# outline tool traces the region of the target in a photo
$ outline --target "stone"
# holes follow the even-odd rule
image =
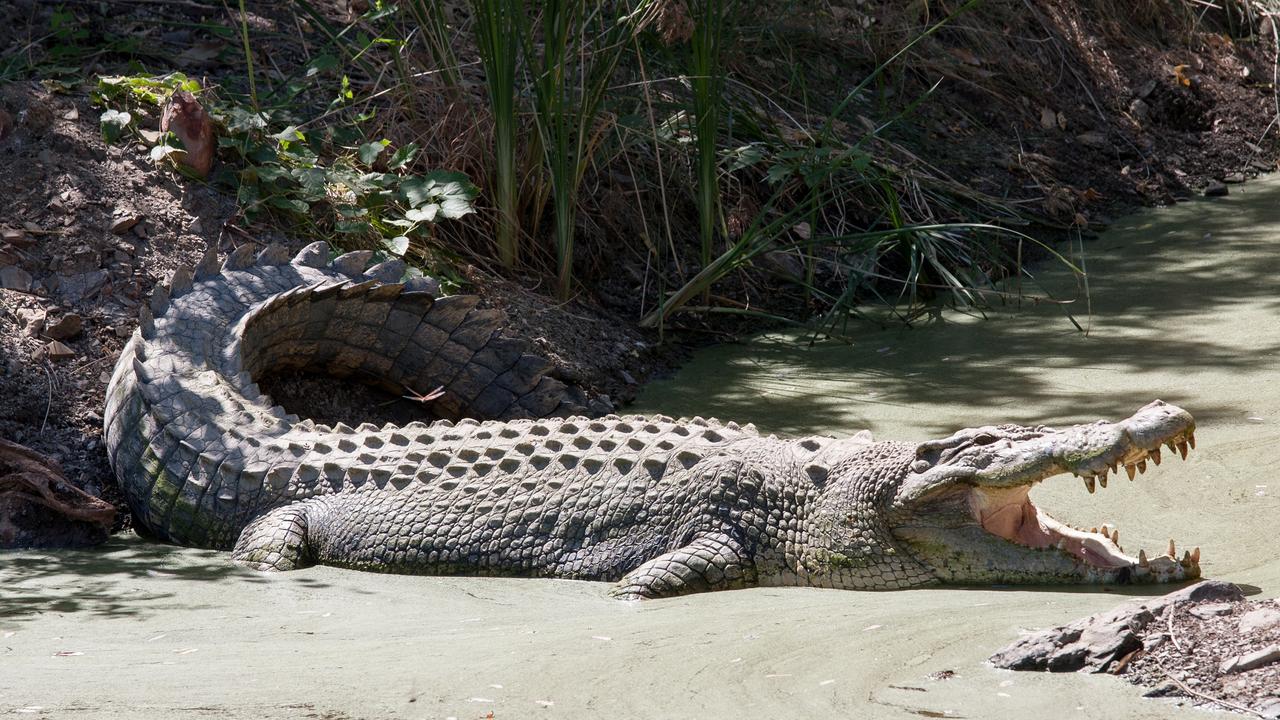
[[[1254,710],[1266,720],[1280,720],[1280,699],[1275,699],[1266,702]]]
[[[65,315],[54,324],[49,326],[45,332],[47,336],[56,340],[64,340],[73,338],[77,336],[82,332],[83,326],[82,318],[78,314],[72,313]]]
[[[1265,648],[1246,654],[1231,657],[1223,661],[1219,668],[1219,672],[1224,675],[1241,672],[1245,672],[1262,667],[1280,660],[1280,645],[1273,644]]]
[[[47,357],[56,360],[73,358],[76,354],[75,351],[58,340],[52,340],[45,346],[44,351]]]
[[[1140,124],[1146,124],[1150,118],[1150,106],[1143,100],[1139,98],[1134,100],[1129,107],[1129,112],[1133,119]]]
[[[37,335],[43,331],[47,317],[46,311],[42,309],[37,308],[35,309],[18,309],[17,316],[27,335],[32,336]]]
[[[0,228],[0,240],[18,247],[25,247],[33,244],[33,240],[27,236],[23,229],[5,226]]]
[[[30,274],[18,267],[14,266],[8,266],[0,269],[0,288],[15,290],[21,292],[31,292],[33,279]]]
[[[1145,628],[1163,614],[1167,608],[1179,602],[1236,601],[1244,599],[1239,587],[1229,583],[1211,580],[1202,582],[1160,597],[1140,600],[1065,625],[1036,632],[1024,637],[989,658],[997,667],[1015,670],[1047,670],[1053,672],[1108,672],[1126,655],[1143,647],[1141,636]]]
[[[1221,197],[1229,195],[1229,188],[1225,183],[1218,181],[1211,181],[1205,188],[1203,192],[1205,197]]]
[[[1207,620],[1213,617],[1230,614],[1233,607],[1230,603],[1213,603],[1194,607],[1188,611],[1191,615],[1203,620]]]
[[[109,230],[114,234],[121,235],[133,228],[141,219],[141,216],[133,212],[117,209],[113,216]]]
[[[1108,146],[1107,136],[1104,133],[1091,131],[1081,134],[1076,137],[1077,141],[1086,146],[1096,148],[1104,148]]]
[[[1238,627],[1241,634],[1247,634],[1267,630],[1280,624],[1280,608],[1272,607],[1262,607],[1247,612],[1240,617]]]
[[[106,282],[108,275],[103,269],[89,272],[58,276],[58,289],[64,299],[71,303],[76,303],[93,296],[102,289]]]
[[[1225,183],[1232,184],[1239,184],[1245,182],[1246,179],[1243,173],[1235,172],[1226,175],[1223,179]]]

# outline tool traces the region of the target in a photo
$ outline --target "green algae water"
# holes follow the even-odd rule
[[[0,710],[39,717],[494,718],[848,718],[1209,717],[1207,713],[1140,697],[1142,690],[1110,677],[1013,673],[991,669],[984,659],[1026,629],[1055,625],[1107,608],[1151,588],[939,588],[879,593],[764,588],[626,605],[605,597],[605,584],[542,580],[381,576],[319,567],[273,577],[232,568],[225,554],[155,545],[123,537],[96,551],[0,554]],[[765,432],[842,435],[869,428],[877,438],[927,439],[967,426],[1004,422],[1054,425],[1126,416],[1155,397],[1176,403],[1196,415],[1198,448],[1184,463],[1172,458],[1131,482],[1121,478],[1091,496],[1074,477],[1055,477],[1034,491],[1036,503],[1072,525],[1117,525],[1127,550],[1202,547],[1204,576],[1234,581],[1261,597],[1280,595],[1280,554],[1275,551],[1280,485],[1274,449],[1280,439],[1280,179],[1233,188],[1233,197],[1133,215],[1085,248],[1091,297],[1068,306],[1029,303],[986,311],[986,319],[951,312],[915,329],[854,329],[854,344],[826,343],[809,349],[795,336],[773,335],[702,351],[673,378],[649,385],[634,410],[755,422]],[[1058,300],[1077,296],[1075,281],[1063,270],[1045,265],[1037,279]],[[1089,331],[1082,333],[1066,318],[1066,309]]]

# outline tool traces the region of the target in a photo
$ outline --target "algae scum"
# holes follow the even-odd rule
[[[763,588],[628,605],[606,598],[607,584],[544,580],[383,576],[319,567],[268,577],[232,567],[226,554],[161,546],[123,537],[96,551],[9,554],[0,568],[0,710],[49,717],[238,717],[515,718],[970,717],[1065,716],[1161,718],[1202,713],[1140,698],[1141,690],[1109,676],[1012,674],[986,667],[985,658],[1029,628],[1056,625],[1166,587],[927,589],[881,593]],[[927,327],[860,332],[855,345],[826,344],[809,350],[781,335],[703,351],[674,379],[650,385],[634,411],[708,415],[756,423],[764,432],[845,434],[868,428],[879,438],[926,439],[985,423],[1064,424],[1124,417],[1156,397],[1180,405],[1196,415],[1198,448],[1185,463],[1167,463],[1156,472],[1090,494],[1071,476],[1052,478],[1032,492],[1036,503],[1074,525],[1118,527],[1126,549],[1162,553],[1172,535],[1179,548],[1201,546],[1203,574],[1278,594],[1280,562],[1273,549],[1280,485],[1272,455],[1280,437],[1280,384],[1273,379],[1280,339],[1280,258],[1272,249],[1280,230],[1280,179],[1247,185],[1235,197],[1135,215],[1087,246],[1093,314],[1078,301],[1070,310],[1090,332],[1078,333],[1058,306],[1025,304],[1017,312],[991,311],[985,321],[951,312]],[[1048,266],[1038,278],[1058,299],[1075,296],[1074,280]]]

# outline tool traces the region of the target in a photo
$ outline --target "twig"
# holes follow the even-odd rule
[[[1157,663],[1160,668],[1167,678],[1173,682],[1182,692],[1242,713],[1249,714],[1261,718],[1267,717],[1256,710],[1192,689],[1161,664]]]
[[[52,376],[47,363],[43,363],[41,368],[46,372],[47,382],[47,398],[46,407],[40,430],[40,433],[43,434],[47,425],[47,421],[51,407],[52,399]]]
[[[1167,614],[1167,622],[1168,632],[1171,640],[1179,652],[1183,652],[1183,649],[1176,636],[1173,621],[1174,615],[1176,611],[1176,604],[1171,604],[1168,609]]]

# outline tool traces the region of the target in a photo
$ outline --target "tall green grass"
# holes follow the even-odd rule
[[[516,101],[516,68],[521,45],[518,34],[524,10],[522,0],[472,0],[476,42],[485,71],[487,96],[494,129],[494,153],[493,194],[497,220],[496,241],[500,265],[508,269],[514,268],[519,260],[518,182],[516,160],[516,145],[519,117]]]
[[[602,4],[588,0],[543,0],[540,11],[532,19],[522,13],[521,42],[534,93],[534,117],[550,181],[554,218],[554,238],[557,272],[557,296],[566,300],[572,292],[576,211],[581,180],[593,154],[605,134],[600,122],[600,109],[614,71],[650,0],[621,0]]]
[[[690,82],[692,94],[692,109],[697,160],[696,169],[701,264],[705,268],[711,264],[713,252],[722,222],[719,208],[718,133],[723,90],[721,56],[728,15],[734,4],[733,0],[688,0],[694,25],[691,42]]]

